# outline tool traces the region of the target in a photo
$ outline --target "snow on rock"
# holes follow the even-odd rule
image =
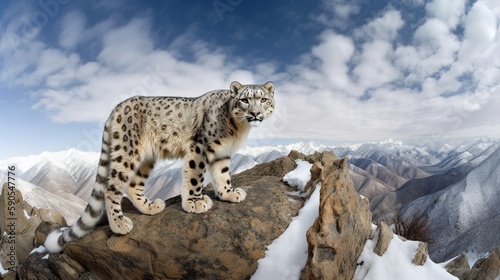
[[[304,188],[307,183],[307,182],[311,180],[311,177],[310,170],[313,164],[310,163],[306,161],[299,159],[296,160],[297,167],[296,169],[288,173],[283,177],[283,181],[290,185],[291,186],[298,187],[296,188],[300,191],[304,191]]]
[[[4,269],[2,266],[1,261],[0,263],[0,275],[3,275],[8,273],[9,271]]]
[[[38,247],[33,249],[30,253],[30,254],[35,253],[42,253],[47,252],[46,248],[44,246],[40,246]]]
[[[23,209],[23,212],[26,218],[29,220],[31,217],[25,209]]]
[[[389,280],[396,280],[403,279],[407,280],[438,279],[442,280],[451,279],[459,279],[448,273],[442,266],[435,263],[428,258],[423,266],[418,266],[412,263],[419,244],[417,241],[403,241],[397,237],[392,238],[386,251],[381,257],[373,252],[378,240],[378,233],[376,225],[372,225],[372,234],[373,238],[368,240],[358,260],[358,266],[354,276],[353,280],[376,280],[380,279]]]
[[[298,216],[293,219],[286,231],[269,245],[264,258],[258,261],[258,268],[251,279],[257,280],[280,279],[299,279],[302,270],[307,260],[307,254],[308,246],[306,238],[306,232],[311,227],[318,215],[320,191],[321,186],[317,185],[311,196],[300,211]]]

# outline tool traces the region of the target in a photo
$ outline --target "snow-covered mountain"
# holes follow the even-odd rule
[[[462,164],[458,164],[449,169],[443,169],[442,162],[432,166],[428,166],[423,169],[441,169],[440,174],[432,175],[427,177],[410,180],[393,192],[389,192],[381,193],[371,198],[371,207],[375,216],[381,218],[388,214],[397,212],[406,205],[417,198],[431,194],[447,188],[449,186],[463,179],[466,175],[477,167],[497,149],[500,147],[499,142],[494,142],[489,145],[485,145],[481,142],[477,144],[482,147],[479,149],[475,146],[470,147],[477,150],[469,154],[474,154],[474,157]],[[450,155],[444,158],[443,162],[455,157],[460,154],[464,153],[462,144],[455,149],[450,151]]]
[[[430,220],[433,233],[436,237],[436,243],[430,246],[431,252],[437,261],[448,259],[466,250],[470,253],[470,258],[478,257],[490,251],[492,244],[500,245],[500,203],[500,148],[498,148],[459,181],[441,190],[414,200],[405,207],[403,211],[408,215],[420,211],[426,213]]]

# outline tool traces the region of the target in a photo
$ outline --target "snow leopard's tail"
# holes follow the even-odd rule
[[[47,236],[44,245],[48,252],[53,253],[62,252],[64,244],[80,238],[88,234],[96,225],[98,223],[105,212],[105,191],[107,187],[107,180],[109,171],[110,151],[110,129],[109,118],[105,126],[103,137],[101,154],[95,184],[88,203],[81,217],[72,226],[59,229],[52,232]]]

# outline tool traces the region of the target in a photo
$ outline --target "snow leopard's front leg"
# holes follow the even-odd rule
[[[211,208],[213,204],[210,198],[206,195],[202,194],[203,185],[207,162],[203,146],[199,144],[191,144],[190,149],[185,158],[184,175],[183,186],[181,195],[182,201],[182,207],[186,212],[193,213],[202,213],[207,211]]]
[[[243,189],[239,188],[232,188],[231,182],[230,167],[230,157],[227,158],[217,159],[213,161],[210,165],[210,172],[212,176],[215,194],[216,194],[218,198],[224,201],[234,202],[238,202],[243,201],[246,197],[246,193]]]

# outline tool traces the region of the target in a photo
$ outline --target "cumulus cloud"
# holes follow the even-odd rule
[[[369,22],[354,32],[354,36],[362,40],[366,40],[368,38],[374,40],[380,40],[391,41],[395,39],[397,35],[399,30],[403,27],[404,23],[401,17],[401,12],[394,10],[389,10],[379,17]]]
[[[427,13],[430,17],[435,17],[439,19],[445,23],[448,27],[452,29],[456,27],[462,17],[463,17],[465,8],[466,0],[433,0],[426,5],[426,9]]]

